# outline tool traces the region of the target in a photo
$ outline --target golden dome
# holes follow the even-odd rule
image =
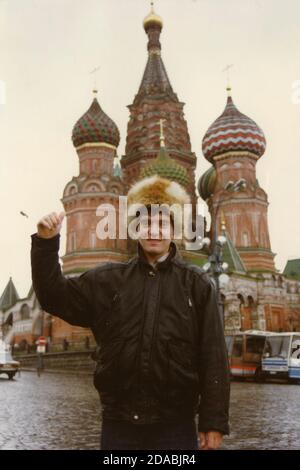
[[[143,22],[144,29],[146,29],[149,24],[152,23],[159,25],[162,29],[163,25],[163,21],[161,17],[154,12],[153,2],[151,2],[151,9],[150,13],[146,16]]]

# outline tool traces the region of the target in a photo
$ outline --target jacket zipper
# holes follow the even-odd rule
[[[153,329],[153,333],[151,341],[150,351],[149,358],[149,372],[152,364],[151,360],[152,360],[153,345],[156,340],[157,336],[157,332],[159,319],[160,301],[161,297],[161,276],[159,279],[158,293],[156,301],[156,307],[154,321]]]

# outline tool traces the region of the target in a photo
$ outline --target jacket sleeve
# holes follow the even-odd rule
[[[228,357],[223,328],[223,324],[217,300],[217,295],[215,286],[209,276],[205,274],[201,276],[201,281],[198,285],[198,288],[201,292],[200,315],[200,354],[199,358],[200,394],[200,403],[198,411],[198,432],[218,431],[224,434],[229,434],[229,414],[230,382]]]
[[[70,324],[83,327],[90,327],[92,323],[92,283],[94,270],[87,271],[77,277],[70,278],[66,278],[62,273],[58,255],[59,247],[60,233],[49,239],[44,239],[40,237],[36,233],[31,235],[31,264],[32,284],[38,300],[43,310],[61,318]]]

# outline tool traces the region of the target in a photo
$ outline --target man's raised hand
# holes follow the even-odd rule
[[[45,239],[51,238],[55,236],[60,232],[62,224],[65,214],[65,212],[60,212],[58,215],[55,211],[43,217],[38,221],[37,226],[37,235],[42,238],[47,238]]]

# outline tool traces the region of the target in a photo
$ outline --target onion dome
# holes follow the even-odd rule
[[[198,191],[202,199],[205,201],[213,194],[216,183],[217,178],[216,171],[214,166],[211,166],[200,178],[198,184]]]
[[[77,122],[73,128],[72,135],[72,140],[75,147],[88,143],[103,143],[112,145],[116,147],[119,145],[120,140],[120,136],[118,128],[111,118],[106,115],[100,106],[96,97],[95,97],[90,107],[87,111]]]
[[[160,121],[160,127],[161,131],[160,138],[160,149],[157,158],[143,169],[141,173],[141,178],[149,177],[155,175],[157,175],[170,180],[178,182],[181,186],[187,186],[189,182],[189,179],[187,171],[184,167],[173,160],[169,155],[165,147],[164,137],[163,132],[163,118]]]
[[[148,27],[151,26],[157,26],[161,28],[162,30],[163,25],[163,21],[161,17],[154,12],[153,2],[151,2],[151,9],[150,13],[146,16],[143,22],[144,29],[147,31]]]
[[[238,151],[247,151],[261,157],[266,149],[266,140],[263,132],[255,122],[247,116],[241,113],[234,104],[229,92],[226,106],[223,112],[209,128],[204,137],[202,143],[202,148],[204,156],[208,161],[213,162],[214,157],[227,152]],[[226,88],[230,93],[230,87]]]
[[[185,168],[171,159],[165,147],[161,147],[157,157],[154,162],[149,164],[142,170],[141,175],[142,178],[157,175],[170,180],[178,182],[181,185],[187,187],[189,180],[187,172]]]

